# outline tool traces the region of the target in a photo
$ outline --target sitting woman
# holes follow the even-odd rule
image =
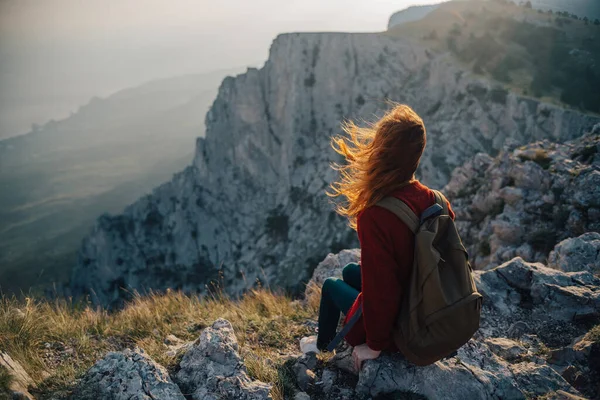
[[[352,123],[345,124],[344,129],[350,138],[333,138],[332,143],[333,148],[346,159],[346,166],[333,166],[341,172],[341,181],[333,184],[331,196],[344,196],[347,203],[338,206],[338,213],[348,218],[350,227],[357,231],[361,252],[360,265],[352,263],[343,268],[343,279],[328,278],[322,286],[318,325],[318,335],[303,338],[299,344],[304,353],[311,351],[317,352],[325,350],[334,337],[341,313],[345,313],[347,322],[362,305],[363,314],[346,336],[346,341],[354,347],[353,356],[357,370],[361,367],[363,361],[377,358],[383,350],[397,351],[393,339],[392,332],[410,276],[414,257],[414,236],[410,229],[392,212],[375,204],[385,197],[393,196],[403,201],[418,215],[435,203],[435,193],[415,179],[415,174],[426,143],[426,131],[422,120],[409,106],[398,105],[382,117],[373,127],[361,128]],[[454,214],[448,205],[449,215],[454,219]]]

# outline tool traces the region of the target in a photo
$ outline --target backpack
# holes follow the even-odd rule
[[[402,201],[394,197],[386,197],[376,204],[396,214],[415,235],[414,263],[409,284],[405,293],[393,333],[396,346],[411,363],[421,366],[428,365],[450,355],[467,342],[479,328],[482,297],[477,291],[472,275],[472,270],[465,247],[463,245],[453,220],[449,214],[445,197],[439,191],[435,191],[436,203],[424,211],[420,218]],[[331,352],[362,314],[362,306],[348,322],[340,334],[328,347]]]

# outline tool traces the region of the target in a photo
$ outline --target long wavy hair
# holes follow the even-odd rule
[[[359,127],[351,121],[345,122],[342,127],[347,136],[332,137],[331,144],[334,150],[345,158],[346,165],[332,163],[332,167],[340,172],[340,180],[331,184],[332,192],[326,192],[329,197],[343,196],[346,201],[336,205],[336,210],[339,214],[348,218],[350,227],[356,229],[357,216],[363,210],[375,204],[393,190],[412,182],[426,143],[426,130],[422,120],[408,105],[396,105],[378,121],[366,127]]]

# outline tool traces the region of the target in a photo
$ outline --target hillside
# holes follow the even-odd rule
[[[221,79],[226,71],[212,74],[188,76],[152,82],[139,87],[121,91],[105,99],[95,98],[65,120],[50,122],[25,135],[0,141],[0,284],[3,291],[27,291],[29,287],[44,288],[66,281],[70,267],[75,261],[75,254],[82,238],[98,215],[107,212],[119,212],[127,205],[189,164],[193,155],[189,145],[198,136],[203,136],[204,115],[214,97]]]
[[[479,152],[496,155],[508,144],[524,145],[537,140],[564,141],[580,137],[600,121],[599,116],[560,105],[558,99],[537,99],[511,91],[509,86],[475,73],[444,47],[444,43],[393,32],[379,33],[296,33],[279,35],[272,44],[269,58],[264,67],[224,81],[207,116],[207,137],[198,140],[193,164],[145,197],[130,205],[122,214],[100,217],[82,244],[70,284],[73,296],[91,294],[95,303],[117,307],[133,289],[142,292],[172,288],[203,293],[213,280],[222,278],[226,292],[237,295],[254,286],[257,280],[297,292],[308,279],[316,261],[331,252],[356,245],[356,235],[335,212],[324,191],[336,176],[329,163],[339,161],[330,147],[330,136],[340,133],[340,124],[345,118],[370,122],[388,108],[388,100],[409,104],[424,118],[428,133],[428,146],[417,174],[424,183],[440,189],[449,181],[452,171]],[[466,2],[447,3],[461,11]],[[499,5],[514,13],[524,8]],[[415,31],[410,22],[398,28]],[[427,17],[421,21],[426,32],[430,22]],[[443,6],[429,15],[449,11]]]
[[[551,10],[554,12],[567,12],[571,14],[574,14],[581,18],[585,17],[592,21],[592,20],[600,18],[600,6],[597,2],[584,0],[531,0],[533,7],[544,11]],[[525,2],[517,2],[521,4]]]
[[[423,45],[439,51],[449,51],[464,69],[498,82],[513,92],[578,109],[600,114],[600,98],[597,94],[600,90],[600,25],[566,16],[532,10],[507,2],[457,1],[442,4],[419,21],[406,23],[391,29],[388,34],[398,37],[412,38]]]

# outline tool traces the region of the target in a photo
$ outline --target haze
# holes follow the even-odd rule
[[[101,96],[154,79],[242,66],[260,66],[267,56],[270,43],[278,33],[293,31],[384,31],[391,14],[414,3],[427,4],[437,1],[331,0],[327,1],[315,0],[289,1],[274,0],[238,1],[177,0],[171,1],[147,0],[44,0],[1,0],[0,6],[0,139],[28,132],[34,123],[42,124],[51,119],[62,119],[95,96]]]

